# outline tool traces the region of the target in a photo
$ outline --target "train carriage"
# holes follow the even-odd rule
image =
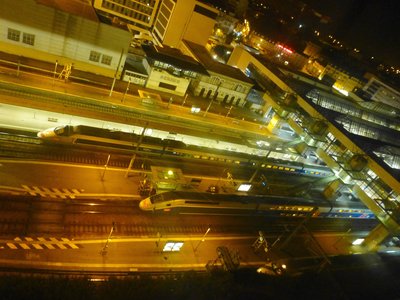
[[[204,214],[241,215],[264,215],[280,217],[304,217],[311,213],[313,217],[326,218],[355,218],[370,219],[375,218],[374,214],[361,203],[351,203],[335,206],[323,201],[288,197],[259,195],[215,194],[195,192],[188,192],[174,191],[154,195],[142,200],[138,205],[142,210],[163,213]]]
[[[83,125],[65,125],[41,131],[37,134],[42,140],[51,142],[75,144],[88,145],[100,147],[116,148],[126,150],[135,150],[140,141],[139,151],[144,151],[150,154],[159,155],[166,155],[184,157],[189,159],[219,162],[236,165],[237,166],[254,167],[258,165],[267,170],[279,172],[294,173],[316,177],[325,177],[333,175],[332,171],[328,168],[323,166],[312,166],[293,161],[286,161],[278,159],[261,157],[257,155],[239,152],[217,149],[194,145],[187,145],[183,142],[169,139],[163,139],[144,135],[142,136],[132,133],[101,128],[97,128]]]

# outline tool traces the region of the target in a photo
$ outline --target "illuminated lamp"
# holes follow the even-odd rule
[[[359,239],[354,240],[352,244],[353,245],[360,245],[364,242],[364,238],[357,238]]]
[[[251,184],[247,183],[245,184],[240,184],[239,188],[238,186],[238,191],[247,192],[249,191],[252,186]]]

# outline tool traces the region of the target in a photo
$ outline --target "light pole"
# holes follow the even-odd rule
[[[233,105],[231,105],[225,117],[227,118],[231,112],[231,111],[233,107]]]
[[[214,95],[211,100],[203,116],[204,117],[206,116],[213,102],[217,97],[218,95],[218,91],[222,83],[222,80],[220,80],[215,92]]]
[[[189,94],[186,94],[182,103],[182,105],[183,107],[187,99],[188,95]]]
[[[173,101],[173,99],[174,98],[170,97],[167,108],[169,108]]]
[[[130,82],[131,82],[130,79],[131,78],[129,78],[127,86],[122,100],[120,101],[123,102],[124,102],[127,94],[129,90]]]
[[[58,62],[58,60],[56,60],[54,69],[53,74],[53,85],[55,80],[57,70]]]
[[[146,130],[149,123],[150,122],[146,122],[138,141],[131,159],[126,172],[125,174],[125,178],[127,178],[129,175],[130,170],[132,167],[134,163],[136,156],[137,152],[142,141]]]
[[[210,226],[205,233],[202,238],[197,245],[194,250],[194,252],[196,252],[201,243],[205,241],[205,238],[211,229]]]
[[[105,244],[101,251],[102,256],[103,255],[107,254],[108,245],[115,227],[115,222],[113,222],[112,225],[112,227],[109,234]]]
[[[106,170],[107,169],[110,158],[111,155],[109,153],[105,166],[104,164],[104,168],[101,178],[102,182],[104,179],[104,177]]]
[[[116,80],[121,63],[124,52],[124,50],[122,47],[121,53],[118,64],[116,70],[112,84],[110,91],[109,96],[111,96],[113,91]]]

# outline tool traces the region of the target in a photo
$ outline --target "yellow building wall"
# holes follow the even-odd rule
[[[0,51],[11,54],[34,59],[51,63],[58,63],[58,70],[60,70],[60,66],[62,66],[73,63],[73,67],[72,72],[70,76],[74,76],[73,70],[79,70],[101,75],[109,77],[114,77],[115,73],[115,70],[98,66],[92,64],[79,61],[60,56],[55,55],[51,54],[31,48],[21,46],[2,42],[0,42]],[[118,78],[121,73],[121,70],[118,71]]]
[[[190,81],[189,79],[174,76],[164,71],[160,71],[153,69],[147,81],[146,86],[148,88],[174,94],[181,96],[184,96],[189,85]],[[160,87],[160,82],[164,82],[164,83],[176,86],[174,90],[166,88]]]

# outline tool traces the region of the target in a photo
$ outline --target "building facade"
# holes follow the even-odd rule
[[[139,32],[151,29],[154,23],[156,14],[161,0],[93,0],[93,6],[99,14],[104,16],[108,18],[115,23],[124,23],[129,24]]]
[[[388,85],[384,83],[374,76],[367,76],[369,80],[366,85],[362,88],[369,99],[389,105],[398,109],[400,109],[400,92],[396,90]]]
[[[208,99],[213,99],[218,102],[241,107],[245,106],[247,97],[254,84],[254,82],[243,74],[239,69],[233,67],[214,60],[210,55],[206,48],[200,45],[188,41],[184,41],[183,52],[189,54],[201,63],[205,68],[209,74],[209,76],[202,75],[193,80],[192,80],[190,88],[193,94]]]
[[[121,71],[125,60],[130,41],[130,33],[120,29],[77,15],[66,12],[56,8],[39,4],[33,0],[17,1],[3,0],[0,12],[0,51],[62,65],[73,65],[73,68],[112,77],[117,69]]]
[[[153,36],[162,44],[172,47],[178,48],[182,40],[188,40],[201,45],[205,45],[214,27],[219,11],[212,7],[195,0],[162,0],[153,29]]]

